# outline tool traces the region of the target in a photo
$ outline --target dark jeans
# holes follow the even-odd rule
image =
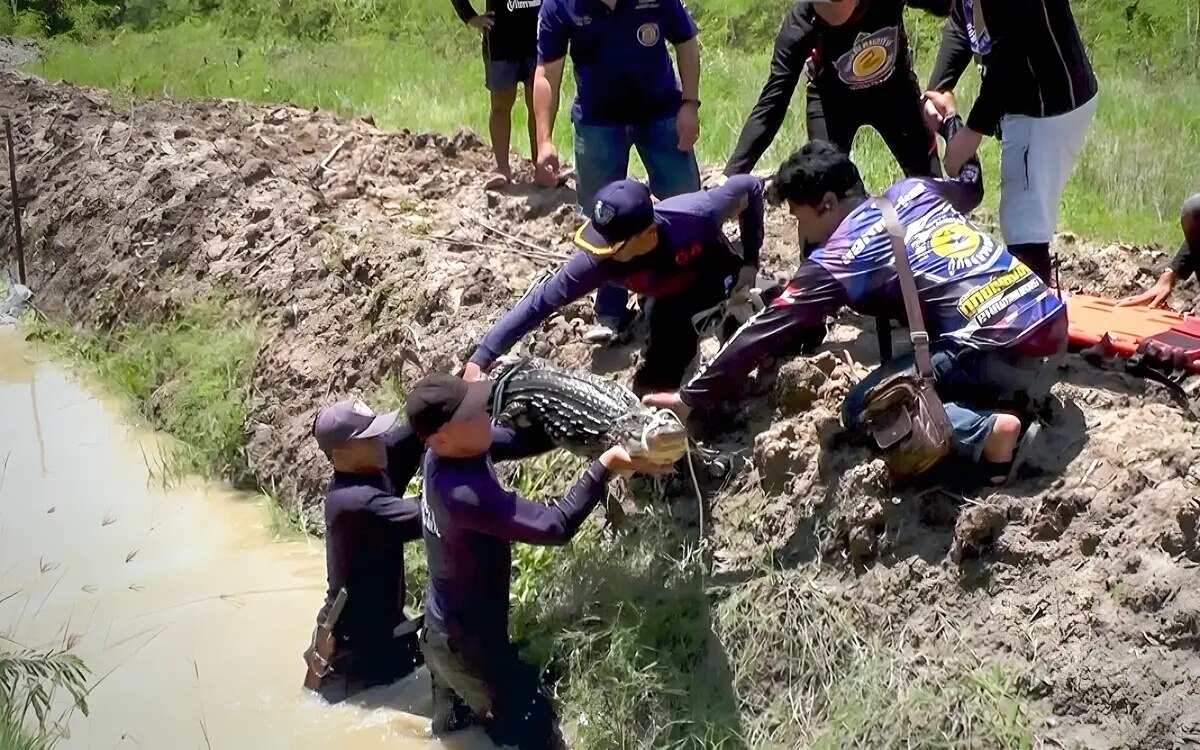
[[[836,93],[837,86],[808,85],[806,95],[806,117],[809,140],[818,139],[832,142],[848,154],[858,130],[867,124],[878,132],[906,175],[940,177],[942,173],[935,137],[926,127],[922,113],[921,92],[915,80],[897,76],[888,82],[865,91]]]
[[[1025,401],[1036,405],[1047,397],[1058,373],[1058,366],[1066,352],[1048,358],[1019,356],[1004,350],[981,351],[955,344],[935,346],[931,356],[937,393],[943,402],[954,429],[956,449],[959,455],[974,461],[980,460],[984,445],[994,426],[996,413],[1003,407]],[[916,370],[913,355],[908,353],[884,363],[851,389],[846,397],[843,408],[843,424],[852,429],[858,425],[871,391],[888,376],[906,370]]]
[[[649,339],[643,351],[643,360],[633,377],[632,390],[639,395],[655,391],[676,390],[681,386],[685,371],[695,356],[700,337],[691,320],[692,316],[721,302],[727,297],[726,282],[733,270],[726,272],[715,270],[699,278],[685,291],[663,298],[655,298],[649,312]]]
[[[646,169],[652,194],[661,199],[700,190],[699,170],[694,152],[679,152],[676,120],[674,116],[638,125],[575,125],[575,156],[578,206],[583,217],[590,219],[594,209],[595,194],[604,186],[627,177],[631,149],[636,149]],[[597,315],[620,319],[624,318],[628,303],[628,291],[618,286],[604,285],[597,292],[595,311]]]
[[[505,639],[487,643],[457,642],[444,632],[441,625],[427,621],[421,636],[421,647],[432,678],[433,706],[432,728],[435,736],[465,728],[463,704],[472,712],[492,741],[501,746],[512,745],[525,750],[546,750],[559,747],[557,723],[550,701],[540,691],[537,671],[521,660],[514,646]]]

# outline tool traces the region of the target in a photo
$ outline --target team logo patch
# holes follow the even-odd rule
[[[616,213],[614,208],[610,205],[602,201],[597,201],[594,208],[593,221],[598,226],[605,226],[614,218]]]
[[[701,244],[695,243],[688,247],[680,250],[676,253],[675,260],[677,265],[685,265],[689,264],[699,256],[703,248]]]
[[[938,224],[914,239],[914,247],[920,252],[931,252],[938,257],[946,260],[948,273],[956,273],[960,270],[985,264],[993,258],[998,250],[998,245],[992,240],[961,220]]]
[[[651,22],[641,24],[637,31],[637,38],[640,44],[646,47],[651,47],[657,44],[661,36],[658,24]]]
[[[541,4],[542,0],[507,0],[506,8],[510,13],[517,10],[539,8]]]
[[[837,59],[835,64],[841,79],[852,89],[861,89],[880,83],[888,78],[895,68],[898,43],[898,30],[895,26],[883,28],[871,33],[861,33],[849,50]]]

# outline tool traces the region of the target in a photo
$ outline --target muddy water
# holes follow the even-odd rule
[[[329,708],[299,688],[304,670],[301,657],[324,589],[324,557],[318,541],[273,542],[264,507],[253,498],[213,487],[163,488],[151,469],[163,451],[162,437],[130,425],[117,406],[102,401],[23,342],[13,330],[0,328],[0,600],[0,634],[32,647],[68,644],[91,668],[90,717],[66,712],[66,748],[440,748],[427,738],[428,721],[412,714],[428,708],[428,677],[421,673],[398,686],[366,694],[357,702]],[[485,747],[478,738],[466,737],[455,747]]]

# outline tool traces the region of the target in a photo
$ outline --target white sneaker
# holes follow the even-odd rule
[[[620,321],[604,316],[597,317],[597,324],[583,334],[583,341],[594,344],[603,344],[611,342],[617,335]]]

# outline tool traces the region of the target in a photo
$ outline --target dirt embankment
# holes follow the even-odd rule
[[[256,303],[267,335],[252,372],[258,403],[247,431],[250,460],[259,480],[315,517],[327,468],[308,435],[313,408],[336,395],[370,391],[388,376],[407,378],[460,363],[489,325],[567,251],[574,193],[521,186],[487,194],[477,186],[490,157],[476,136],[384,133],[371,125],[289,107],[259,107],[236,102],[114,104],[104,95],[0,71],[0,105],[15,113],[31,280],[42,309],[90,328],[156,319],[218,289]],[[839,399],[876,356],[874,341],[846,317],[826,349],[849,351],[854,364],[835,354],[789,363],[756,385],[763,394],[743,417],[706,436],[713,445],[745,449],[746,467],[713,502],[710,530],[722,570],[754,566],[768,549],[781,565],[820,558],[842,595],[866,604],[919,651],[928,635],[955,630],[970,653],[1028,665],[1051,721],[1045,731],[1062,742],[1090,747],[1179,748],[1200,737],[1200,489],[1200,434],[1155,388],[1073,362],[1056,394],[1060,400],[1040,463],[1049,473],[1000,491],[895,495],[885,488],[880,462],[836,444]],[[1064,284],[1123,294],[1145,284],[1164,263],[1165,253],[1121,247],[1100,248],[1064,242]],[[580,302],[557,316],[527,342],[532,352],[571,365],[627,373],[627,351],[599,358],[577,340],[591,310]],[[767,259],[783,274],[796,262],[784,213],[772,212]]]

